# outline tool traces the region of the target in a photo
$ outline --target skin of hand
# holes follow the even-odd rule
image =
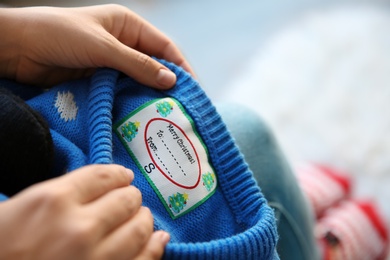
[[[133,179],[133,173],[121,166],[115,165],[92,165],[81,168],[61,177],[34,185],[4,202],[0,203],[0,242],[1,246],[0,259],[160,259],[169,240],[169,234],[163,231],[153,232],[153,218],[149,209],[141,206],[142,199],[140,191],[133,186],[129,185]]]
[[[152,56],[170,61],[182,67],[194,76],[193,70],[175,44],[166,36],[152,25],[133,12],[123,6],[110,4],[106,5],[72,8],[40,7],[12,8],[0,8],[0,32],[2,36],[0,43],[0,77],[10,78],[22,83],[27,83],[43,87],[48,87],[64,81],[90,75],[96,68],[105,67],[117,69],[145,85],[160,89],[166,89],[175,85],[176,77],[170,70],[149,56]]]

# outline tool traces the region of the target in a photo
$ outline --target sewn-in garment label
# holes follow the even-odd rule
[[[141,171],[164,205],[170,216],[174,219],[196,208],[208,199],[214,192],[217,186],[217,180],[215,172],[209,161],[208,151],[196,129],[192,119],[186,112],[184,108],[176,99],[170,98],[154,99],[143,105],[114,125],[114,130]]]

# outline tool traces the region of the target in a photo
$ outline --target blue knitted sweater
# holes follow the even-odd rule
[[[117,163],[133,170],[135,174],[134,185],[140,189],[143,195],[143,204],[151,209],[155,220],[155,229],[162,229],[171,233],[171,241],[166,247],[164,258],[172,259],[278,259],[276,249],[277,233],[273,211],[267,204],[248,167],[216,110],[197,82],[186,72],[173,64],[161,61],[177,75],[177,84],[172,90],[159,91],[144,86],[114,70],[108,69],[100,69],[90,78],[67,82],[54,87],[48,91],[31,91],[31,87],[25,86],[6,80],[1,80],[0,84],[25,99],[28,104],[42,115],[48,122],[55,147],[55,164],[52,176],[60,175],[88,164],[109,163]]]

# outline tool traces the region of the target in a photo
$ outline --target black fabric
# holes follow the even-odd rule
[[[0,87],[0,189],[3,194],[10,196],[35,183],[45,180],[49,178],[54,158],[54,149],[52,140],[48,125],[42,117],[35,111],[28,106],[23,100],[4,89]]]

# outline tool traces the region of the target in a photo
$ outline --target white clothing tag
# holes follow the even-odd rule
[[[217,184],[215,172],[209,161],[207,149],[196,130],[192,120],[178,101],[172,98],[164,98],[150,101],[134,111],[121,121],[114,125],[114,129],[124,145],[164,205],[170,215],[174,219],[194,209],[208,199],[215,191]]]

